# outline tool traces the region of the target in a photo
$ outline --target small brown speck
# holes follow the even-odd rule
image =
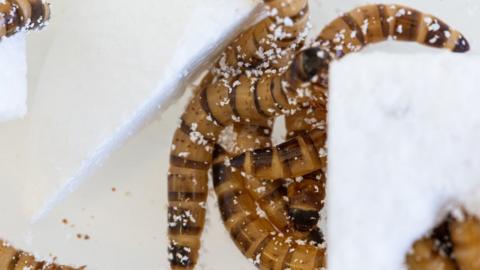
[[[69,223],[67,219],[63,219],[62,222],[63,224],[67,225]]]
[[[114,187],[111,188],[112,192],[116,192],[118,190]]]
[[[76,234],[77,239],[82,239],[82,234]]]
[[[88,235],[84,235],[84,239],[87,240],[91,239],[90,238],[90,236]]]

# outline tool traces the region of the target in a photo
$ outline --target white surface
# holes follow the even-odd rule
[[[356,55],[334,65],[331,70],[329,136],[328,228],[329,270],[355,270],[360,265],[369,270],[401,269],[407,252],[414,242],[431,229],[450,210],[459,205],[467,205],[480,216],[480,145],[477,140],[480,136],[480,94],[477,86],[480,57],[443,53],[426,55],[392,55],[382,54]]]
[[[29,199],[17,195],[22,193],[22,185],[12,185],[26,167],[23,163],[34,144],[22,144],[28,130],[23,122],[15,121],[0,125],[0,149],[7,149],[16,159],[10,157],[6,161],[0,153],[0,210],[2,217],[0,224],[0,236],[9,239],[21,247],[36,251],[40,256],[47,256],[51,253],[58,256],[62,261],[88,265],[89,269],[112,270],[129,270],[133,269],[152,270],[167,270],[166,257],[166,173],[168,162],[170,141],[178,118],[183,110],[184,102],[175,104],[171,110],[156,117],[156,121],[139,134],[134,135],[126,147],[117,152],[96,171],[86,178],[85,184],[42,221],[34,225],[29,225],[29,216],[25,215],[23,205]],[[255,269],[236,249],[222,225],[214,199],[209,198],[207,233],[203,240],[204,253],[201,257],[202,270],[221,270],[225,269],[238,270]],[[476,15],[479,9],[480,2],[473,0],[446,0],[442,1],[426,0],[404,0],[398,1],[417,7],[444,18],[451,24],[465,33],[474,47],[473,50],[479,52],[480,32],[478,28],[480,17]],[[51,54],[50,49],[56,25],[52,23],[47,32],[33,33],[29,36],[29,83],[36,86],[40,75],[38,71],[44,67],[45,59]],[[337,1],[333,0],[311,0],[314,23],[314,33],[339,13],[350,9],[365,2],[358,0]],[[409,53],[423,51],[433,51],[414,45],[388,44],[372,46],[368,51],[397,51]],[[58,13],[69,7],[61,0],[57,0],[54,9]],[[77,233],[88,233],[92,238],[88,241],[78,240],[73,236]],[[76,226],[72,229],[60,223],[64,217]],[[35,95],[40,95],[39,89],[35,87],[29,91]],[[117,193],[111,193],[111,187],[117,187]],[[125,195],[130,190],[131,196]],[[89,106],[93,111],[98,109]]]
[[[22,117],[25,115],[27,109],[26,105],[27,93],[27,74],[26,55],[25,34],[21,33],[10,38],[5,38],[0,41],[0,122],[6,121]]]
[[[42,47],[30,46],[30,54],[41,54],[32,58],[43,62],[32,79],[28,117],[10,132],[12,138],[2,133],[0,140],[9,141],[9,147],[2,148],[2,159],[9,164],[21,164],[29,170],[20,170],[12,166],[16,176],[10,181],[21,186],[23,211],[28,214],[42,214],[52,203],[62,199],[105,157],[131,134],[157,109],[167,105],[179,85],[186,83],[197,66],[207,60],[212,52],[222,46],[222,42],[252,11],[258,2],[250,0],[169,1],[167,7],[165,1],[149,0],[135,1],[121,0],[93,1],[53,0],[52,5],[52,20],[45,32],[35,36],[31,41],[46,42]],[[24,152],[17,156],[20,147],[24,147]]]
[[[0,224],[0,236],[6,237],[20,247],[36,251],[39,257],[48,257],[52,254],[59,257],[60,261],[82,265],[86,264],[89,270],[129,270],[134,269],[149,270],[168,270],[166,242],[167,222],[166,208],[167,202],[167,189],[165,173],[169,164],[165,160],[177,121],[173,120],[183,111],[183,106],[188,98],[183,98],[179,105],[162,113],[162,120],[156,120],[129,141],[126,146],[112,154],[111,158],[100,167],[96,174],[88,178],[82,186],[44,219],[32,225],[29,220],[21,211],[21,205],[14,203],[0,204],[0,210],[2,217]],[[204,243],[198,269],[210,270],[221,269],[254,269],[250,262],[244,259],[229,237],[223,226],[212,190],[208,200],[208,218],[203,243]],[[80,240],[75,237],[77,233],[90,235],[90,240]],[[68,219],[69,225],[62,224],[62,219]],[[111,191],[114,186],[116,191]]]

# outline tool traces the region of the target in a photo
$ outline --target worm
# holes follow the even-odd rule
[[[469,46],[465,39],[457,31],[453,31],[444,23],[435,17],[423,14],[407,7],[397,6],[372,5],[359,8],[333,21],[322,33],[317,42],[321,45],[323,50],[328,49],[329,55],[322,51],[310,50],[310,55],[319,54],[324,54],[318,62],[307,60],[314,58],[308,56],[304,59],[293,63],[293,67],[308,67],[301,73],[308,75],[317,73],[320,87],[328,90],[328,66],[331,60],[328,56],[333,54],[333,58],[339,59],[351,52],[356,52],[368,43],[375,43],[385,40],[390,37],[396,40],[416,41],[433,47],[444,47],[456,52],[462,52],[468,50]],[[246,160],[250,160],[251,168],[244,171],[258,177],[271,177],[276,179],[288,176],[295,176],[295,168],[299,169],[298,174],[310,173],[303,177],[305,181],[291,185],[290,198],[290,210],[289,214],[298,228],[306,230],[311,229],[318,221],[318,211],[322,206],[321,199],[324,194],[320,196],[311,192],[313,190],[318,192],[319,188],[317,178],[322,179],[323,175],[317,164],[317,172],[301,171],[309,168],[309,161],[316,161],[312,156],[312,149],[305,149],[297,152],[288,150],[292,144],[287,142],[275,148],[270,147],[263,149],[250,151],[251,155],[245,154],[231,161],[233,165],[237,167]],[[433,24],[432,31],[438,27],[442,30],[441,34],[445,36],[441,46],[430,38],[428,33],[422,33],[427,27],[417,29],[414,35],[405,36],[401,30],[409,20],[416,21],[423,20],[426,24]],[[287,115],[287,129],[293,130],[289,135],[294,136],[304,131],[312,128],[302,125],[305,111],[299,111],[298,117]],[[390,24],[389,29],[396,29],[396,31],[381,31],[382,37],[378,37],[379,33],[375,27],[382,24],[381,16],[385,16],[385,20]],[[361,41],[361,46],[354,41],[343,38],[327,38],[335,31],[346,36],[355,37]],[[320,143],[306,139],[321,156],[326,154]],[[364,25],[372,23],[371,28],[361,28],[353,24],[354,18],[362,18]],[[281,172],[276,176],[261,174],[264,166],[271,167],[272,171]],[[305,139],[296,138],[294,144],[299,146],[305,145]],[[324,108],[322,116],[322,110],[318,109],[320,115],[317,119],[326,119],[326,108]],[[309,69],[307,64],[302,66],[302,62],[311,62],[319,67]],[[276,160],[281,162],[283,166],[272,166],[276,154],[278,155]],[[412,15],[412,19],[402,20],[405,15]],[[351,33],[344,31],[345,27],[342,24],[351,29]],[[358,30],[362,30],[362,36],[358,34],[352,34]],[[449,41],[446,36],[453,37]],[[413,30],[408,30],[413,34]],[[294,165],[299,162],[299,166]]]
[[[406,263],[409,270],[457,270],[456,266],[452,259],[445,256],[438,251],[435,246],[435,241],[431,239],[422,239],[421,241],[417,241],[414,245],[411,252],[407,257]]]
[[[291,201],[286,199],[290,196],[284,182],[278,181],[272,181],[268,179],[259,179],[251,177],[242,177],[244,182],[244,186],[253,200],[258,204],[260,209],[265,212],[266,217],[279,232],[290,235],[294,238],[304,240],[308,238],[312,241],[312,239],[323,239],[320,230],[313,230],[314,228],[303,229],[296,226],[291,217],[290,210]],[[265,146],[271,145],[270,134],[271,136],[271,130],[267,124],[264,124],[259,126],[251,124],[236,124],[234,126],[236,143],[234,148],[229,147],[229,157],[249,149],[253,149]],[[309,206],[311,202],[302,200],[303,204]],[[319,193],[315,193],[316,197],[311,201],[317,201]],[[296,195],[291,197],[295,199],[300,196]]]
[[[257,76],[261,76],[265,72],[272,74],[283,72],[288,66],[295,51],[302,46],[304,40],[308,32],[309,9],[308,0],[295,0],[291,1],[281,0],[264,0],[269,10],[269,16],[254,26],[239,35],[226,49],[213,71],[217,75],[224,77],[234,76],[243,73],[247,68]]]
[[[37,261],[33,255],[29,253],[16,249],[12,246],[6,242],[0,240],[0,269],[11,270],[23,270],[27,269],[38,270],[78,270],[85,269],[85,267],[76,268],[68,266],[64,266],[49,262],[41,261]]]
[[[0,37],[9,37],[20,31],[38,30],[43,28],[47,23],[50,18],[50,11],[49,4],[43,3],[43,0],[5,0],[0,3]]]
[[[218,203],[223,221],[233,240],[241,252],[255,264],[260,269],[319,269],[325,266],[325,248],[319,247],[307,240],[301,240],[284,234],[275,229],[270,222],[257,211],[257,206],[253,198],[244,186],[241,172],[233,168],[227,163],[229,152],[217,145],[214,152],[214,160],[212,172],[215,190],[218,198]],[[241,149],[250,144],[247,140],[242,140],[236,141]],[[243,131],[248,132],[245,128]]]
[[[276,26],[273,21],[263,20],[234,41],[211,72],[206,82],[196,92],[181,118],[181,125],[175,132],[172,144],[168,177],[168,192],[169,205],[168,210],[169,258],[171,269],[193,269],[197,263],[200,244],[200,238],[205,222],[205,205],[208,189],[208,172],[212,163],[213,149],[218,136],[224,127],[245,114],[249,115],[253,112],[247,107],[253,103],[236,105],[236,102],[252,95],[249,90],[251,86],[262,85],[263,92],[278,95],[280,94],[280,75],[275,75],[273,79],[269,78],[261,80],[254,77],[264,73],[262,72],[270,66],[262,66],[253,59],[259,52],[269,52],[255,43],[263,44],[261,39],[257,39],[253,46],[247,46],[245,42],[250,42],[255,34],[257,38],[267,30],[267,36]],[[298,31],[304,22],[307,1],[289,1],[293,3],[305,3],[305,5],[294,5],[292,9],[280,9],[274,18],[295,14],[298,20],[290,19],[292,28],[285,28],[283,32]],[[275,41],[283,42],[282,46],[295,48],[301,40],[297,37],[288,39],[288,36],[274,37]],[[256,115],[260,115],[256,122],[260,122],[267,118],[262,112],[255,111]],[[281,5],[282,1],[268,1],[272,6]],[[264,108],[271,108],[274,100],[270,95],[268,101],[273,102]],[[237,82],[244,82],[243,87],[238,87]],[[224,120],[225,113],[231,114]],[[274,47],[273,44],[265,43],[266,45]],[[241,71],[248,69],[248,73]],[[249,86],[246,90],[247,81]]]
[[[471,270],[480,269],[480,219],[467,214],[463,209],[460,215],[448,215],[443,222],[438,225],[431,233],[414,243],[412,250],[407,256],[406,263],[409,270],[447,269]]]
[[[445,23],[436,17],[429,15],[408,7],[397,5],[367,5],[358,8],[336,19],[323,30],[311,48],[302,51],[293,62],[291,67],[285,74],[287,83],[300,79],[304,81],[308,79],[312,80],[313,95],[326,92],[328,88],[328,72],[329,62],[335,59],[339,59],[352,52],[357,52],[369,44],[384,41],[390,38],[394,40],[405,41],[412,41],[435,48],[443,48],[459,53],[468,51],[470,47],[466,39],[457,31],[452,29]],[[232,164],[252,176],[261,178],[272,179],[292,178],[302,176],[316,171],[325,167],[326,158],[318,157],[318,153],[322,151],[321,142],[317,136],[317,141],[308,135],[302,135],[277,146],[265,148],[247,152],[232,159]],[[308,102],[313,97],[306,94],[296,102],[298,103]],[[314,137],[319,134],[318,130],[313,132]],[[314,100],[310,103],[314,104],[319,102]],[[286,93],[292,93],[287,89]]]
[[[450,227],[451,237],[453,245],[453,256],[458,264],[459,268],[462,270],[469,270],[480,269],[480,221],[475,217],[467,215],[464,219],[455,219],[451,222]]]
[[[193,268],[198,257],[199,239],[204,223],[205,211],[203,205],[206,199],[207,181],[207,171],[211,166],[214,146],[218,136],[225,126],[242,121],[254,123],[283,114],[293,113],[302,103],[313,104],[321,99],[322,92],[316,89],[312,93],[300,86],[313,80],[321,89],[328,81],[322,72],[328,69],[329,51],[318,46],[301,52],[294,60],[291,68],[283,74],[274,74],[270,76],[255,77],[247,72],[233,76],[227,76],[200,90],[191,101],[181,119],[181,126],[175,133],[171,156],[171,164],[169,172],[169,185],[170,257],[172,268],[185,269]],[[325,166],[327,158],[318,156],[326,136],[325,131],[315,129],[279,146],[249,151],[231,160],[232,166],[243,170],[259,179],[275,179],[302,176],[319,170]],[[444,46],[455,51],[468,50],[468,43],[458,32],[451,30],[450,37]],[[402,13],[398,19],[392,19],[380,13],[375,19],[386,25],[404,25]],[[336,48],[334,57],[343,57]],[[327,46],[328,40],[324,42],[318,41],[320,45]],[[393,6],[383,7],[392,10]],[[329,88],[324,86],[323,93]],[[407,9],[406,15],[413,9]],[[384,34],[383,41],[388,36]],[[355,31],[353,26],[350,33]],[[371,43],[376,42],[372,38]]]
[[[288,186],[288,214],[296,229],[302,231],[310,231],[316,228],[320,218],[319,212],[324,206],[326,178],[325,172],[327,168],[323,168],[307,175],[301,177],[297,177],[294,182]],[[321,128],[325,129],[327,112],[326,101],[322,105],[315,108],[309,108],[301,110],[292,115],[287,115],[286,119],[287,139],[296,137],[315,128]],[[324,141],[324,145],[322,149],[325,148],[326,141]]]

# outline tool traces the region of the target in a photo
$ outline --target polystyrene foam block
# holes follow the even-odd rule
[[[392,270],[403,269],[406,254],[414,242],[425,234],[453,208],[464,205],[473,214],[480,215],[480,130],[480,92],[478,88],[478,71],[480,67],[480,57],[473,55],[454,55],[447,52],[427,55],[404,55],[370,54],[348,57],[332,66],[331,74],[329,133],[328,230],[328,265],[331,270],[367,269],[372,270]]]
[[[152,0],[131,1],[127,0],[86,1],[52,0],[53,17],[49,26],[45,31],[31,38],[35,46],[29,47],[32,63],[36,70],[29,76],[32,82],[28,117],[21,123],[2,127],[0,140],[5,144],[1,152],[3,162],[12,165],[5,173],[12,176],[9,183],[20,186],[24,213],[41,215],[76,187],[84,177],[141,125],[154,112],[171,104],[173,97],[179,95],[183,86],[189,83],[200,66],[209,61],[231,36],[254,11],[259,2],[251,0],[164,1]]]
[[[27,73],[26,56],[25,35],[21,33],[9,38],[3,38],[0,42],[0,122],[10,120],[24,116],[27,110],[26,104],[27,92]]]

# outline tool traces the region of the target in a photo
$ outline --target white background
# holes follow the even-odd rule
[[[88,265],[89,269],[120,270],[143,269],[141,270],[168,269],[166,258],[166,173],[168,165],[168,150],[173,131],[186,100],[185,98],[165,112],[159,115],[139,133],[133,136],[123,148],[113,154],[108,161],[60,206],[53,211],[47,218],[34,225],[29,224],[18,210],[15,195],[0,198],[0,204],[4,205],[0,225],[0,235],[12,241],[19,246],[34,250],[41,256],[47,257],[51,254],[58,256],[62,262]],[[233,270],[255,269],[241,255],[230,240],[222,225],[213,195],[209,199],[206,233],[203,240],[203,251],[200,261],[200,269],[217,270],[229,268]],[[477,27],[480,23],[480,6],[477,0],[404,0],[399,2],[439,16],[466,35],[475,51],[476,44],[480,44],[480,31]],[[339,1],[333,0],[311,0],[311,9],[315,32],[342,11],[346,11],[366,2],[350,0]],[[389,44],[370,48],[369,50],[422,51],[427,50],[416,46],[400,46]],[[35,82],[35,73],[41,66],[42,55],[30,55],[31,82]],[[77,233],[90,235],[90,240],[80,240],[75,237]],[[69,225],[62,224],[62,219],[68,219]],[[167,7],[169,1],[163,0]],[[111,191],[114,186],[117,192]]]

